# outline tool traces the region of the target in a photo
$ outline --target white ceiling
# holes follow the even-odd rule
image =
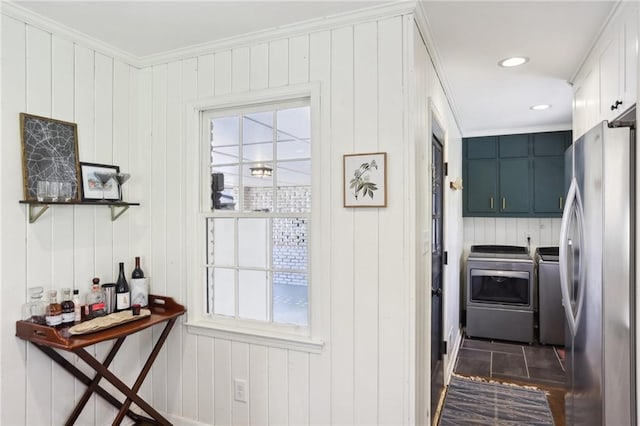
[[[444,83],[464,136],[544,130],[569,129],[571,121],[571,89],[567,82],[575,72],[615,5],[615,1],[574,0],[568,1],[442,1],[422,1],[436,50],[435,57],[444,76]],[[309,0],[287,1],[246,1],[20,1],[15,3],[40,15],[65,25],[139,58],[143,58],[203,43],[230,38],[303,21],[321,18],[391,2],[366,0],[352,1]],[[531,62],[519,68],[509,69],[497,67],[498,60],[513,55],[525,55]],[[547,102],[553,105],[551,109],[539,112],[529,110],[530,105]]]

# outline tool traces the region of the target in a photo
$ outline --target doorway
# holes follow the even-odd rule
[[[436,413],[440,399],[444,390],[443,353],[443,285],[444,262],[443,239],[443,197],[444,167],[443,144],[434,131],[431,143],[432,165],[431,163],[432,180],[431,203],[432,207],[431,222],[432,237],[431,246],[431,343],[430,361],[431,381],[431,413]]]

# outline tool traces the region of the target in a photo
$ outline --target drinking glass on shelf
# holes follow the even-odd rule
[[[118,184],[119,193],[119,197],[122,202],[122,185],[130,178],[130,174],[128,173],[116,173],[114,176]]]
[[[59,195],[60,201],[62,201],[67,202],[71,200],[72,196],[72,186],[71,182],[65,181],[67,182],[60,182],[60,186]]]
[[[115,175],[115,173],[111,172],[94,172],[94,176],[97,178],[101,185],[102,191],[102,196],[103,194],[102,201],[106,201],[105,196],[105,189],[106,185]]]

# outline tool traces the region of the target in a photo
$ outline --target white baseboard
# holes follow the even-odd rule
[[[448,363],[446,371],[444,373],[444,382],[445,386],[449,384],[452,375],[455,367],[456,361],[461,343],[462,339],[462,329],[458,327],[455,342],[451,346],[450,362]]]

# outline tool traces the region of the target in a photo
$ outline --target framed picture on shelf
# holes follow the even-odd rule
[[[82,201],[121,201],[118,185],[114,175],[120,171],[119,166],[81,162],[80,166],[82,181]]]
[[[20,125],[23,180],[23,195],[25,200],[37,200],[38,182],[69,182],[71,186],[71,199],[78,199],[79,173],[77,124],[73,123],[24,113],[19,113]]]
[[[387,202],[386,183],[386,152],[379,152],[375,153],[355,154],[343,155],[343,195],[344,207],[386,207]]]

